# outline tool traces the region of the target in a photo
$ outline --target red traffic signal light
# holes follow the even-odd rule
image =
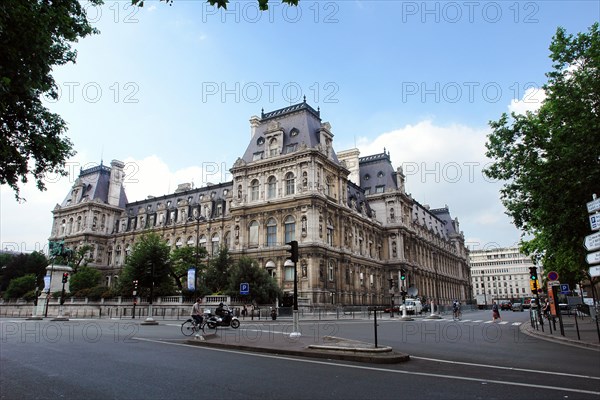
[[[287,252],[291,253],[291,256],[289,258],[292,262],[297,263],[298,261],[298,242],[296,241],[292,241],[287,243],[285,243],[291,246],[291,248],[286,250]]]
[[[65,272],[64,274],[63,272],[62,283],[67,283],[68,281],[69,274]]]

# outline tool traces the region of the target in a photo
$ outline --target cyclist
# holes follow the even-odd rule
[[[203,314],[201,306],[201,299],[199,296],[193,306],[191,315],[194,320],[196,324],[201,325],[203,320]]]
[[[455,319],[460,319],[460,313],[461,315],[460,308],[460,303],[458,300],[454,300],[453,305],[453,314]]]

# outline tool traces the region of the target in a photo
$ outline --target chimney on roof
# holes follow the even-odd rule
[[[124,174],[123,170],[125,166],[123,162],[116,160],[112,160],[111,165],[110,180],[109,184],[108,201],[109,205],[119,206],[120,202],[121,190],[122,190]]]

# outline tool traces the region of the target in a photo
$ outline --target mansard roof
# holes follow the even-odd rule
[[[282,155],[288,154],[301,149],[305,146],[309,148],[316,148],[320,144],[321,138],[319,132],[324,125],[329,129],[329,124],[325,123],[323,124],[320,117],[320,111],[313,108],[304,100],[303,102],[273,111],[267,112],[262,111],[260,118],[255,117],[251,120],[251,124],[257,124],[253,128],[254,132],[247,148],[242,158],[247,164],[255,160],[255,154],[262,152],[266,155],[269,148],[269,144],[266,138],[267,134],[279,130],[283,131],[282,140]],[[331,158],[335,163],[339,163],[336,155],[332,148],[331,154]],[[325,146],[325,142],[321,145]]]
[[[364,206],[364,211],[367,216],[372,217],[372,211],[363,189],[356,185],[351,181],[347,181],[348,194],[347,203],[350,208],[360,213],[362,213]]]
[[[97,200],[108,205],[108,198],[110,182],[111,168],[103,165],[102,162],[98,165],[84,170],[81,168],[80,173],[71,190],[60,205],[64,207],[84,202]],[[121,187],[119,207],[123,208],[127,202],[127,198],[123,187]],[[74,191],[78,192],[73,199]]]
[[[180,207],[196,206],[199,204],[210,201],[214,205],[220,203],[225,203],[227,195],[232,190],[233,181],[228,182],[182,191],[177,191],[173,193],[157,197],[150,197],[146,199],[129,203],[125,207],[127,216],[137,216],[140,212],[144,212],[148,214],[154,214],[160,209],[171,210]],[[214,207],[210,209],[214,213]]]
[[[453,219],[450,214],[448,206],[443,207],[445,208],[433,209],[429,211],[444,222],[447,231],[449,235],[457,235],[461,234],[457,219]]]
[[[398,189],[396,173],[391,162],[389,152],[386,153],[385,148],[383,153],[358,158],[359,160],[360,186],[365,190],[369,188],[369,192],[372,194],[377,192],[375,188],[381,188],[380,192],[384,192],[390,189],[396,190]]]

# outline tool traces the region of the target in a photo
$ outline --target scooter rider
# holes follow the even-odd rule
[[[222,318],[224,318],[226,314],[224,306],[225,305],[221,302],[217,308],[216,307],[215,314],[218,316]]]

